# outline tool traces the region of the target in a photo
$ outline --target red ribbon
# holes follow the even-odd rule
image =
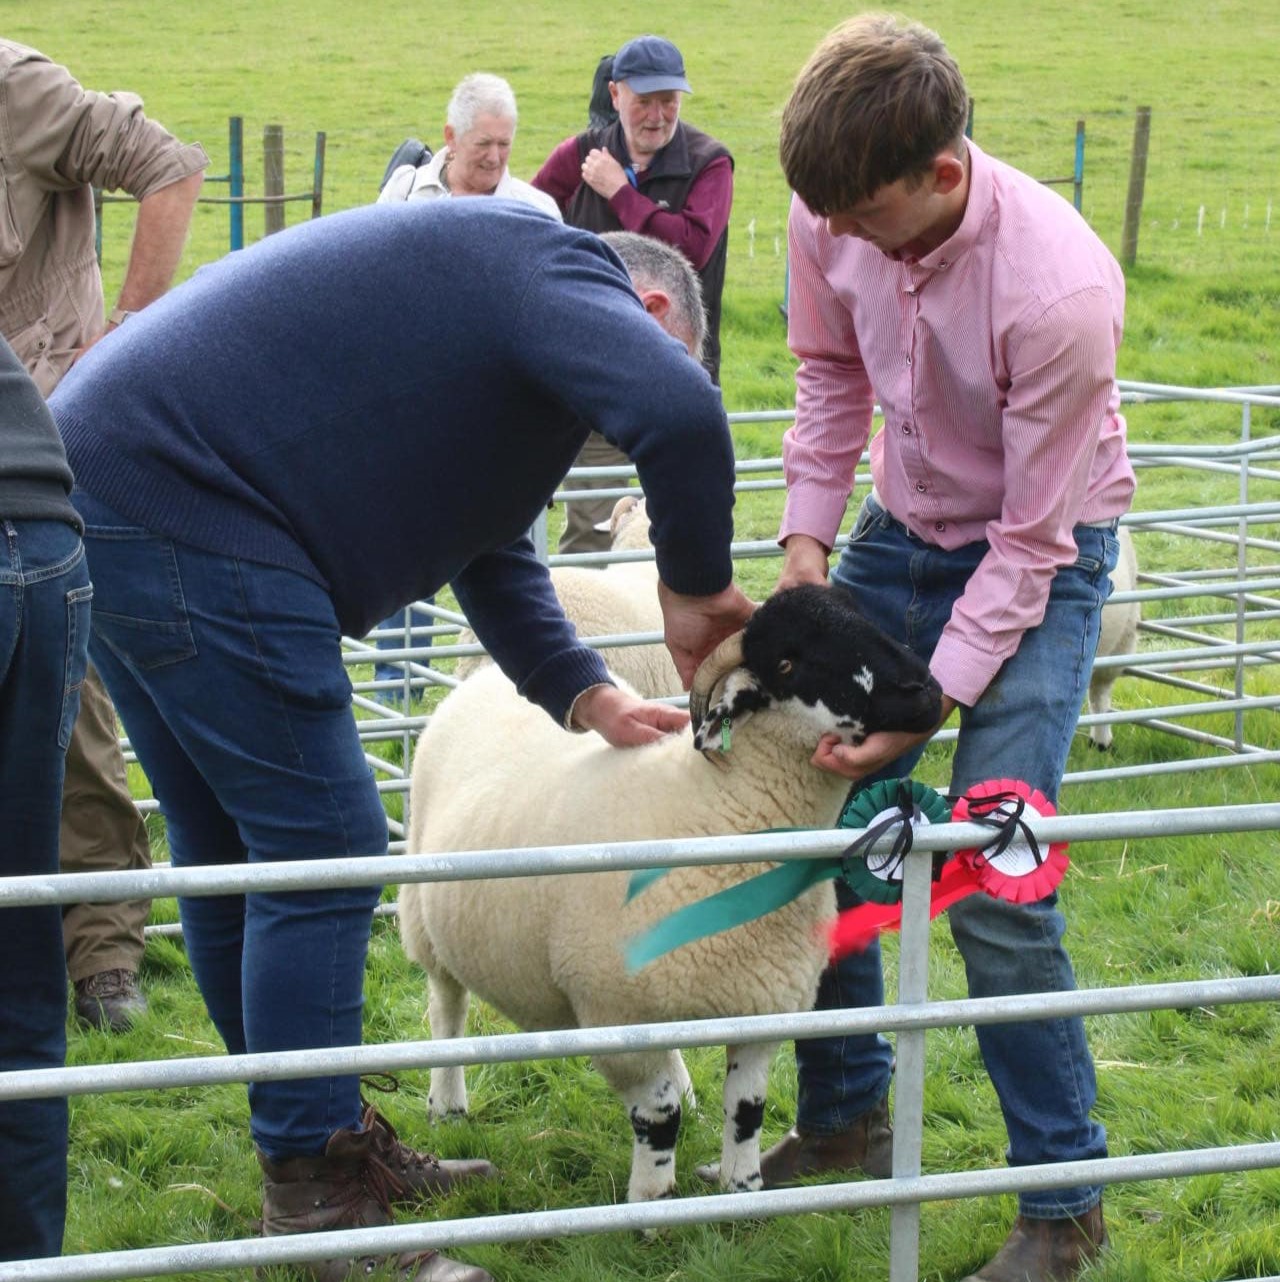
[[[1052,842],[1044,855],[1023,815],[1034,817],[1053,816],[1057,810],[1043,794],[1021,781],[1002,779],[977,784],[955,802],[952,821],[982,823],[995,829],[991,843],[958,851],[944,863],[931,888],[929,917],[934,918],[962,898],[979,890],[1009,902],[1024,903],[1040,901],[1061,882],[1069,862],[1066,842]],[[866,902],[840,914],[829,932],[830,954],[833,960],[852,952],[862,952],[885,930],[900,929],[902,903],[886,904]]]

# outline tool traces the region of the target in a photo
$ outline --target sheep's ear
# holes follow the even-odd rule
[[[769,703],[771,698],[748,669],[738,668],[730,672],[718,689],[719,696],[711,705],[700,723],[693,727],[695,747],[705,753],[731,751],[732,732],[743,725],[755,711]]]

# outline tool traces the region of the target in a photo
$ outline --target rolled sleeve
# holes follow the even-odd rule
[[[130,92],[100,93],[85,89],[65,68],[36,56],[12,66],[5,85],[15,146],[26,168],[54,189],[70,189],[87,184],[111,191],[121,190],[138,199],[206,168],[210,160],[200,144],[183,144],[143,112],[142,99]]]

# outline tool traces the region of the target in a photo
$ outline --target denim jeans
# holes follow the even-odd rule
[[[416,616],[413,606],[408,606],[384,619],[378,626],[379,630],[398,629],[400,634],[378,638],[375,643],[376,648],[382,650],[401,650],[420,641],[406,642],[404,634],[406,627],[412,627],[417,622],[433,624],[437,621],[429,615]],[[389,687],[375,691],[374,696],[378,701],[390,706],[399,706],[408,702],[404,697],[405,670],[401,662],[390,663],[376,662],[374,668],[374,678],[379,681],[392,681],[400,683],[398,687]],[[424,666],[430,666],[430,660],[425,656],[415,661]],[[428,604],[434,604],[435,597],[426,598]],[[425,638],[425,645],[430,646],[430,638]]]
[[[172,860],[178,867],[385,854],[387,820],[354,723],[335,613],[326,590],[294,572],[203,551],[134,526],[79,490],[72,497],[86,519],[86,546],[96,585],[90,648],[165,817]],[[360,1044],[364,966],[377,888],[338,889],[182,898],[179,907],[188,955],[211,1018],[231,1053],[250,1053]],[[272,1160],[321,1152],[333,1131],[359,1124],[359,1078],[347,1076],[250,1084],[249,1095],[253,1141]]]
[[[0,821],[0,876],[57,874],[64,761],[85,674],[92,590],[80,537],[71,525],[55,520],[0,521]],[[67,1187],[67,1106],[65,1098],[0,1102],[0,1261],[56,1256],[62,1249]],[[66,982],[59,906],[9,908],[0,913],[0,1071],[61,1067],[65,1060]]]
[[[957,793],[987,778],[1020,778],[1055,801],[1090,674],[1100,621],[1118,551],[1113,529],[1079,525],[1074,532],[1079,559],[1055,575],[1044,620],[1028,633],[974,707],[962,710],[949,790]],[[1074,1017],[977,1028],[979,1046],[1003,1111],[1009,1138],[1007,1157],[1012,1166],[1105,1157],[1105,1130],[1089,1116],[1096,1097],[1095,1074],[1081,1019]],[[922,656],[931,655],[955,603],[988,548],[984,540],[950,552],[925,544],[868,498],[831,579],[850,590],[867,616]],[[1076,982],[1062,939],[1066,927],[1055,894],[1036,904],[1013,905],[979,893],[958,901],[946,914],[974,997],[1073,990]],[[882,1037],[868,1035],[796,1042],[800,1087],[796,1122],[803,1130],[825,1134],[842,1129],[887,1093],[892,1069],[892,1050]],[[818,1009],[882,1004],[883,983],[878,945],[861,954],[850,954],[825,973],[818,995]],[[1100,1187],[1083,1187],[1022,1193],[1020,1212],[1035,1219],[1078,1215],[1099,1201]],[[875,778],[906,777],[924,752],[921,747],[881,771]],[[842,907],[855,902],[843,887]]]

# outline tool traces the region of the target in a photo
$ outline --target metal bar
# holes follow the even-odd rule
[[[892,1151],[892,1174],[895,1179],[918,1177],[921,1172],[926,1053],[924,1029],[902,1029],[897,1035],[894,1095],[894,1135]],[[928,1002],[929,916],[932,856],[912,853],[904,863],[898,996],[899,1006],[922,1007]],[[890,1282],[918,1282],[919,1268],[920,1204],[904,1203],[893,1206],[890,1230]]]
[[[234,252],[244,247],[244,231],[243,212],[244,184],[243,118],[239,116],[229,118],[229,146],[230,156],[229,189],[232,202],[230,212],[230,249]]]
[[[0,1074],[0,1100],[116,1093],[150,1088],[169,1089],[245,1082],[274,1081],[621,1053],[676,1047],[687,1048],[889,1032],[921,1031],[950,1027],[1139,1012],[1175,1008],[1280,1001],[1280,974],[966,999],[836,1010],[465,1037],[453,1039],[89,1065],[52,1069],[11,1070]]]
[[[988,1197],[1028,1190],[1272,1169],[1280,1164],[1280,1142],[1245,1145],[918,1177],[624,1204],[615,1206],[549,1210],[351,1230],[52,1258],[6,1263],[6,1282],[114,1282],[119,1279],[297,1263],[322,1258],[379,1255],[611,1232],[653,1230],[703,1223],[750,1221],[784,1215],[818,1213],[970,1197]]]
[[[0,877],[0,906],[119,901],[177,895],[198,896],[397,883],[446,881],[675,866],[694,866],[839,855],[856,834],[848,829],[807,831],[421,854],[315,859],[202,867]],[[1280,802],[1040,817],[1028,825],[1039,842],[1127,839],[1280,829]],[[971,822],[930,825],[915,834],[915,849],[933,852],[985,845],[990,830]],[[872,850],[886,853],[892,843],[883,837]]]

